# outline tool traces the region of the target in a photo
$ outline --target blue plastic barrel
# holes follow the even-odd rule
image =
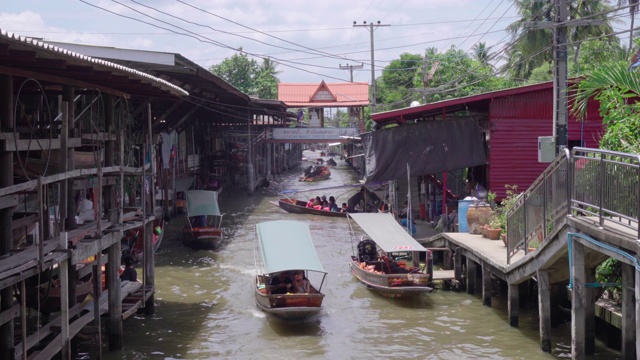
[[[458,205],[458,231],[462,233],[468,233],[469,229],[467,219],[467,213],[470,206],[473,202],[473,200],[459,200]]]

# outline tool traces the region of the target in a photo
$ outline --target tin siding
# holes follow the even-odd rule
[[[498,199],[505,197],[505,184],[518,185],[518,191],[525,191],[549,164],[538,162],[538,154],[537,145],[539,136],[551,136],[553,132],[553,89],[546,89],[528,93],[497,98],[493,100],[489,111],[490,125],[489,156],[488,176],[489,180],[489,189],[497,194]],[[602,129],[601,120],[597,111],[598,107],[597,102],[591,101],[588,107],[588,115],[584,130],[584,146],[591,147],[598,147],[598,142]],[[568,127],[569,140],[580,140],[580,123],[570,116]]]

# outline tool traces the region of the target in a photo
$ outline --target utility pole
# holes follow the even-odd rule
[[[567,78],[568,74],[567,63],[567,26],[587,26],[600,25],[604,24],[604,20],[583,20],[579,19],[573,20],[569,20],[569,7],[568,0],[554,0],[555,4],[555,21],[551,22],[534,22],[524,23],[525,27],[532,29],[547,29],[552,28],[554,32],[553,38],[554,42],[554,81],[553,94],[554,98],[553,131],[553,136],[555,140],[556,154],[559,154],[568,144],[568,133],[567,129],[568,117],[568,107],[567,94],[568,82]]]
[[[554,71],[554,123],[555,125],[553,134],[556,141],[556,154],[558,154],[566,148],[568,144],[568,134],[567,130],[568,116],[567,90],[568,86],[567,49],[567,27],[561,23],[569,19],[568,3],[567,0],[556,0],[556,9],[555,20],[558,25],[554,29],[554,58],[555,62]]]
[[[376,107],[376,93],[375,70],[374,43],[374,32],[378,27],[383,26],[392,26],[389,24],[382,24],[379,20],[375,25],[372,21],[367,25],[367,21],[363,21],[363,24],[359,25],[356,24],[356,21],[353,22],[353,27],[361,27],[368,28],[370,35],[371,61],[371,84],[372,88],[371,103],[371,113],[374,114]]]
[[[342,69],[350,70],[350,82],[353,82],[353,70],[356,69],[361,69],[365,66],[363,64],[359,65],[347,65],[343,66],[340,64],[339,63],[339,68]]]

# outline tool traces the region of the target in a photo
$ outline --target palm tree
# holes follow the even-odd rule
[[[635,153],[640,152],[640,103],[636,100],[640,95],[640,73],[636,70],[629,70],[627,61],[618,61],[618,62],[597,68],[576,86],[572,112],[579,118],[583,118],[586,113],[589,99],[593,98],[601,102],[599,111],[603,116],[603,124],[607,127],[600,141],[600,147],[611,150]]]
[[[553,35],[553,29],[532,29],[529,25],[533,22],[554,22],[556,9],[553,2],[536,0],[514,0],[521,18],[508,26],[507,31],[512,35],[512,40],[508,55],[508,63],[516,63],[512,57],[517,55],[520,59],[519,63],[527,62],[527,66],[520,66],[521,73],[515,73],[516,76],[527,78],[533,69],[552,59]],[[592,20],[604,20],[602,25],[570,27],[569,34],[569,41],[575,51],[579,52],[580,42],[589,38],[613,33],[610,22],[604,13],[612,8],[600,0],[569,0],[569,15],[571,19],[577,19],[584,18]],[[631,1],[640,1],[640,0],[627,0]]]
[[[487,47],[485,42],[479,42],[472,47],[474,59],[480,63],[484,66],[490,65],[489,64],[489,60],[492,58],[489,54],[489,52],[492,47],[492,46]]]
[[[635,15],[639,12],[639,7],[638,7],[640,0],[617,0],[617,4],[619,7],[629,5],[629,11],[631,22],[630,20],[629,35],[629,44],[628,51],[631,52],[633,48],[633,34]]]

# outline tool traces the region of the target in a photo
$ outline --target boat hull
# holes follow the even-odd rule
[[[256,305],[263,311],[281,319],[288,320],[304,320],[318,313],[321,309],[322,303],[325,295],[316,291],[308,294],[267,294],[266,289],[259,284],[259,280],[256,279],[255,296]]]
[[[299,177],[299,180],[297,181],[304,182],[315,182],[329,179],[331,174],[330,172],[326,172],[317,176],[311,177],[304,177],[306,176]]]
[[[429,286],[429,275],[421,273],[417,273],[383,274],[375,273],[367,270],[360,267],[360,263],[355,256],[352,256],[349,264],[353,274],[359,281],[370,289],[384,296],[394,298],[417,296],[424,293],[430,292],[434,289]]]
[[[207,248],[211,249],[216,248],[221,244],[223,238],[222,235],[222,229],[218,228],[210,227],[196,227],[184,226],[183,231],[184,236],[183,240],[185,244],[191,247],[200,248]]]
[[[296,200],[295,201],[290,199],[280,199],[277,204],[281,208],[290,213],[299,214],[308,214],[324,216],[331,217],[346,217],[348,213],[340,212],[333,212],[311,208],[306,207],[306,203],[304,201]]]
[[[47,282],[35,287],[26,287],[26,302],[27,306],[43,314],[49,314],[61,311],[61,288]],[[82,303],[91,292],[93,288],[92,276],[91,274],[76,283],[76,303],[78,304]]]

